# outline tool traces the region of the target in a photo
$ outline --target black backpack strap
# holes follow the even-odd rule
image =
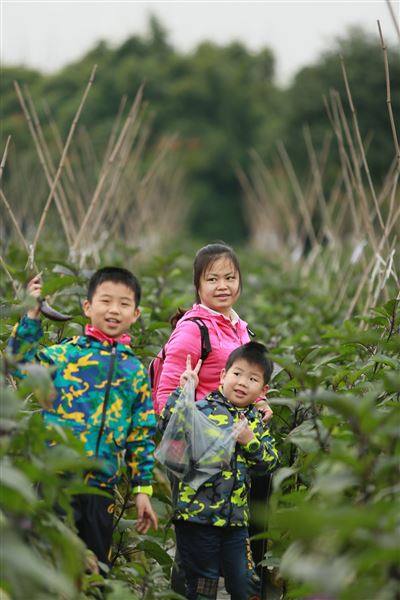
[[[198,326],[200,330],[201,336],[201,355],[200,357],[203,363],[210,353],[212,349],[209,337],[208,327],[200,317],[192,317],[184,320],[189,320],[195,322]]]

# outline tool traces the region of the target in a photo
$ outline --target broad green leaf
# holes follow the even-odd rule
[[[4,532],[2,538],[2,543],[0,546],[0,551],[1,563],[3,567],[6,580],[9,580],[16,598],[27,597],[28,592],[32,593],[32,585],[31,581],[35,582],[37,587],[37,597],[45,597],[45,591],[62,594],[67,598],[72,600],[75,595],[74,583],[66,578],[63,573],[59,572],[44,561],[42,557],[32,548],[30,548],[12,532]],[[44,593],[40,596],[40,589]]]
[[[19,470],[12,465],[7,459],[3,459],[0,464],[0,477],[1,485],[17,492],[29,503],[35,502],[37,498],[36,494],[34,493],[32,485],[28,478]]]
[[[298,469],[291,467],[283,467],[275,471],[275,472],[273,476],[273,487],[275,490],[280,488],[281,484],[287,479],[293,475],[298,472]]]
[[[150,540],[144,540],[138,544],[138,548],[146,552],[150,556],[156,560],[160,565],[165,566],[171,566],[173,561],[171,557],[162,547],[162,546],[155,542]]]

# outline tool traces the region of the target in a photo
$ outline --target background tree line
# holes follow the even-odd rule
[[[14,90],[13,80],[27,85],[40,111],[53,116],[64,139],[93,65],[99,65],[94,85],[79,123],[92,132],[92,166],[99,169],[110,130],[123,97],[133,98],[143,81],[145,85],[144,97],[147,104],[144,117],[151,127],[147,155],[149,162],[165,138],[171,134],[176,136],[169,151],[175,154],[186,176],[185,200],[189,209],[189,234],[207,239],[222,238],[233,244],[245,240],[249,232],[241,203],[242,190],[235,170],[239,167],[246,170],[250,163],[249,149],[255,149],[265,163],[273,164],[277,161],[276,142],[282,140],[292,160],[299,177],[305,179],[307,159],[302,131],[305,124],[310,127],[317,152],[321,150],[330,127],[323,98],[333,89],[339,91],[348,112],[339,55],[344,58],[361,132],[367,148],[368,163],[373,177],[378,182],[384,177],[393,159],[393,144],[387,111],[384,67],[378,34],[372,37],[361,30],[350,30],[311,65],[300,70],[287,88],[276,83],[275,59],[272,50],[266,47],[254,53],[237,41],[223,47],[210,42],[203,42],[190,52],[179,51],[171,44],[161,23],[153,16],[146,36],[133,35],[115,48],[102,41],[78,61],[51,75],[20,67],[3,67],[1,81],[2,109],[2,146],[10,133],[12,138],[7,179],[16,171],[22,176],[21,170],[16,168],[15,155],[29,162],[34,160],[28,129]],[[393,112],[400,115],[400,55],[389,48],[389,56]],[[337,158],[333,150],[326,166],[327,173]],[[20,185],[35,188],[32,180],[28,177]]]

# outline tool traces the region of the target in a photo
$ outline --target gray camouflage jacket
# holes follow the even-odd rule
[[[196,490],[192,489],[190,485],[175,479],[173,488],[174,520],[180,520],[222,527],[231,526],[247,526],[249,521],[248,497],[251,481],[249,473],[262,475],[276,467],[278,462],[278,454],[272,437],[268,428],[264,426],[259,412],[253,404],[242,411],[229,403],[219,390],[210,393],[202,400],[196,402],[196,407],[221,428],[231,428],[233,424],[238,422],[242,413],[246,416],[258,442],[258,447],[250,451],[248,445],[241,445],[237,442],[229,466],[213,476]],[[171,394],[163,411],[158,426],[162,433],[166,427],[180,393],[179,388]]]

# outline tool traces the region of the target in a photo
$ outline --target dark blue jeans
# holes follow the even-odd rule
[[[177,547],[185,574],[187,594],[187,600],[198,600],[202,598],[216,599],[218,582],[221,566],[224,574],[226,591],[231,595],[231,600],[246,600],[260,597],[259,581],[254,578],[247,527],[218,527],[180,521],[175,521],[175,527]]]

